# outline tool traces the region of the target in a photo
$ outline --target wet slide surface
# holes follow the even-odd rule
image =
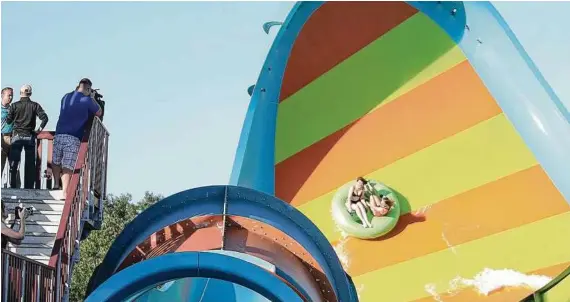
[[[295,206],[311,219],[337,248],[348,273],[352,276],[362,301],[433,301],[435,295],[445,301],[511,301],[523,298],[534,290],[528,287],[500,289],[485,295],[460,280],[472,280],[486,268],[497,270],[507,269],[522,273],[554,277],[570,265],[570,244],[565,235],[570,233],[570,208],[454,41],[427,16],[406,3],[398,2],[352,4],[340,2],[327,2],[314,12],[301,30],[293,46],[284,74],[279,101],[275,147],[275,195]],[[346,239],[336,227],[330,215],[330,203],[335,192],[341,185],[359,176],[375,179],[388,185],[404,197],[403,214],[395,230],[378,240]]]

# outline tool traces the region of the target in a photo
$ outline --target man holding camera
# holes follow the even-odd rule
[[[16,219],[20,219],[20,227],[18,231],[13,231],[13,225],[9,227],[5,225],[4,220],[7,219],[8,215],[5,210],[4,204],[2,201],[1,208],[2,219],[1,234],[1,248],[6,249],[8,242],[19,245],[25,237],[26,219],[31,213],[29,209],[17,207],[16,210]]]
[[[92,83],[89,79],[83,78],[79,83],[75,91],[65,94],[61,101],[60,113],[53,144],[52,163],[52,167],[55,189],[61,189],[63,192],[62,199],[66,200],[68,186],[75,167],[82,139],[84,135],[86,126],[89,120],[92,115],[101,116],[102,110],[96,101],[91,97]]]

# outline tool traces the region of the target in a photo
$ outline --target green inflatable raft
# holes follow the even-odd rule
[[[354,180],[342,186],[336,193],[332,201],[332,213],[333,219],[339,228],[351,236],[362,239],[372,239],[388,234],[396,225],[400,215],[400,204],[396,194],[389,188],[383,184],[373,180],[369,180],[368,184],[372,186],[375,192],[374,194],[386,196],[394,202],[394,206],[387,215],[380,217],[375,217],[368,208],[367,211],[368,217],[372,224],[372,228],[364,228],[356,213],[349,213],[345,205],[347,200],[350,187],[355,184]],[[367,200],[369,195],[365,195]]]

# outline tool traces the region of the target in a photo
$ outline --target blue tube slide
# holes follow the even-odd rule
[[[132,265],[133,270],[125,270],[117,273],[118,268],[132,250],[139,244],[155,232],[177,222],[188,218],[207,215],[229,215],[250,218],[270,225],[286,233],[308,251],[323,270],[325,276],[330,282],[339,300],[349,302],[358,301],[354,285],[345,272],[333,248],[322,233],[307,217],[290,205],[274,197],[252,189],[240,187],[219,185],[196,188],[184,191],[170,196],[156,203],[140,214],[130,223],[126,226],[120,235],[115,239],[103,261],[91,278],[87,293],[99,297],[99,290],[108,291],[102,285],[119,273],[124,283],[116,283],[115,287],[133,286],[140,291],[146,289],[142,286],[155,286],[174,279],[198,277],[202,276],[185,276],[180,273],[167,273],[171,269],[175,269],[176,265],[171,266],[160,272],[171,277],[167,278],[157,278],[153,284],[149,284],[145,281],[136,285],[127,285],[136,281],[139,270],[134,270],[136,266],[144,265],[151,259]],[[277,269],[277,275],[295,286],[295,280]],[[154,262],[158,266],[162,263],[167,266],[166,261]],[[221,277],[209,276],[208,278],[227,280]],[[128,293],[134,293],[132,289],[127,289]],[[296,289],[302,289],[301,284]],[[123,293],[121,297],[127,297]]]
[[[284,283],[276,276],[256,265],[244,260],[222,254],[205,252],[183,252],[169,254],[150,259],[129,267],[114,275],[105,282],[87,298],[86,302],[115,301],[125,301],[153,287],[157,284],[175,279],[194,277],[211,278],[229,281],[244,286],[265,297],[270,301],[283,302],[293,302],[302,301],[295,291]]]

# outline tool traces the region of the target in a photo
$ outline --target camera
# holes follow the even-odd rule
[[[103,118],[105,110],[105,101],[103,100],[103,96],[100,92],[99,94],[99,89],[92,89],[92,95],[93,99],[97,102],[100,107],[101,107],[102,113],[101,117],[100,118],[102,122]]]
[[[19,212],[22,210],[24,210],[28,212],[29,213],[28,216],[29,216],[33,215],[34,211],[34,208],[32,207],[28,207],[24,208],[20,206],[16,206],[18,207],[15,207],[15,217],[16,219],[20,219]]]
[[[103,95],[99,93],[99,90],[101,89],[92,89],[93,93],[94,94],[92,94],[95,101],[99,103],[99,102],[103,102]]]

